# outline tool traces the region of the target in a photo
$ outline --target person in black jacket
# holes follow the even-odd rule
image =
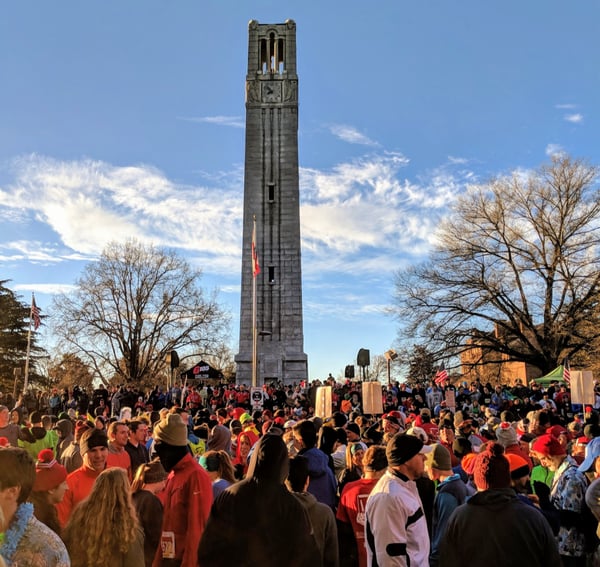
[[[259,440],[253,452],[246,478],[225,490],[214,502],[198,549],[198,563],[204,567],[247,567],[259,565],[263,567],[316,567],[321,565],[321,559],[308,514],[298,499],[287,490],[284,484],[289,468],[289,460],[286,447],[280,436],[267,434]]]

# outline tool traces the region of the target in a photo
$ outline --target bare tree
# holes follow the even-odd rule
[[[473,187],[457,202],[453,212],[440,227],[437,246],[427,262],[398,273],[396,280],[397,315],[407,324],[403,331],[409,336],[424,341],[437,358],[459,354],[470,347],[468,343],[474,339],[483,354],[495,353],[497,362],[507,358],[528,363],[545,372],[551,371],[565,355],[573,356],[588,349],[600,337],[599,310],[600,261],[598,257],[600,206],[596,184],[597,168],[561,155],[533,173],[525,174],[521,172]]]
[[[61,358],[50,363],[48,369],[48,373],[51,383],[55,386],[61,389],[66,387],[70,390],[76,385],[84,389],[91,389],[93,386],[93,373],[89,366],[84,363],[78,356],[71,354],[64,354]]]
[[[174,349],[193,348],[202,352],[211,352],[213,345],[223,343],[229,320],[216,301],[216,293],[207,299],[198,284],[201,274],[175,253],[144,245],[132,240],[124,244],[110,243],[97,262],[89,263],[77,283],[77,289],[69,295],[63,294],[55,298],[53,307],[56,335],[62,339],[63,349],[78,355],[95,369],[97,376],[105,381],[115,374],[125,380],[138,382],[154,380],[164,367],[166,354]]]

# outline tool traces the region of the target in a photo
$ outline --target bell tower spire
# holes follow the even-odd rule
[[[253,337],[256,332],[257,386],[276,379],[288,383],[307,379],[307,357],[304,351],[303,328],[299,202],[298,149],[298,80],[296,72],[296,24],[292,19],[280,24],[260,24],[253,19],[249,24],[248,70],[246,80],[246,124],[243,241],[239,351],[236,357],[238,383],[250,384],[252,377]],[[256,221],[255,249],[261,268],[259,274],[253,275],[252,235],[254,217]],[[256,290],[256,328],[253,328],[253,282]]]

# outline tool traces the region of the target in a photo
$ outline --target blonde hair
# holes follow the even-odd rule
[[[72,567],[109,567],[115,564],[114,551],[125,554],[135,540],[139,537],[140,529],[137,514],[132,501],[127,474],[124,469],[116,467],[107,469],[99,475],[89,496],[76,507],[64,531],[64,540],[70,555]]]

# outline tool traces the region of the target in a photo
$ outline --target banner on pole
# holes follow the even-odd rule
[[[593,371],[578,371],[570,370],[570,379],[571,401],[574,404],[591,405],[595,405],[595,399],[593,379]]]
[[[332,386],[322,386],[317,388],[316,396],[315,411],[315,416],[323,419],[331,416],[332,412]]]
[[[362,385],[363,413],[372,415],[379,414],[383,414],[382,385],[378,382],[363,382]]]

